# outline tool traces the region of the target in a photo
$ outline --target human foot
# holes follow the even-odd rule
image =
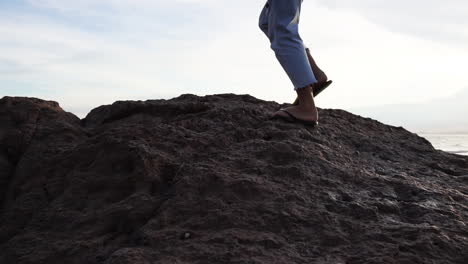
[[[308,125],[314,126],[318,124],[318,110],[314,107],[292,106],[280,110],[274,113],[271,119],[279,119],[284,120],[290,122],[296,122]]]

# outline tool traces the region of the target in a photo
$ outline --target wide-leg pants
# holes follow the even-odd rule
[[[263,9],[260,15],[259,22],[260,29],[266,34],[269,39],[271,44],[271,48],[275,53],[276,57],[292,82],[295,90],[302,88],[317,82],[309,63],[303,42],[298,31],[302,0],[268,0]]]

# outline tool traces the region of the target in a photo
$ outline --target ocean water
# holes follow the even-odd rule
[[[419,133],[419,135],[425,138],[432,143],[433,146],[437,149],[461,155],[468,155],[468,134],[429,134]]]

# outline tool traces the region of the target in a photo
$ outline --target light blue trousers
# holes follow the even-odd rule
[[[275,53],[276,57],[292,82],[295,90],[302,88],[317,82],[317,80],[313,73],[306,54],[305,47],[298,31],[302,0],[268,0],[263,9],[260,15],[259,22],[260,29],[266,34],[269,39],[271,44],[271,48]]]

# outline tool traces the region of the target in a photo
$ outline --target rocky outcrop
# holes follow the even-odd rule
[[[63,111],[57,103],[33,98],[3,97],[0,103],[0,263],[95,263],[118,264],[179,263],[468,263],[468,158],[435,150],[428,141],[399,127],[389,126],[339,110],[320,110],[321,124],[315,129],[268,118],[280,105],[245,95],[224,94],[202,97],[184,95],[171,100],[121,101],[94,109],[82,120],[70,113]]]

